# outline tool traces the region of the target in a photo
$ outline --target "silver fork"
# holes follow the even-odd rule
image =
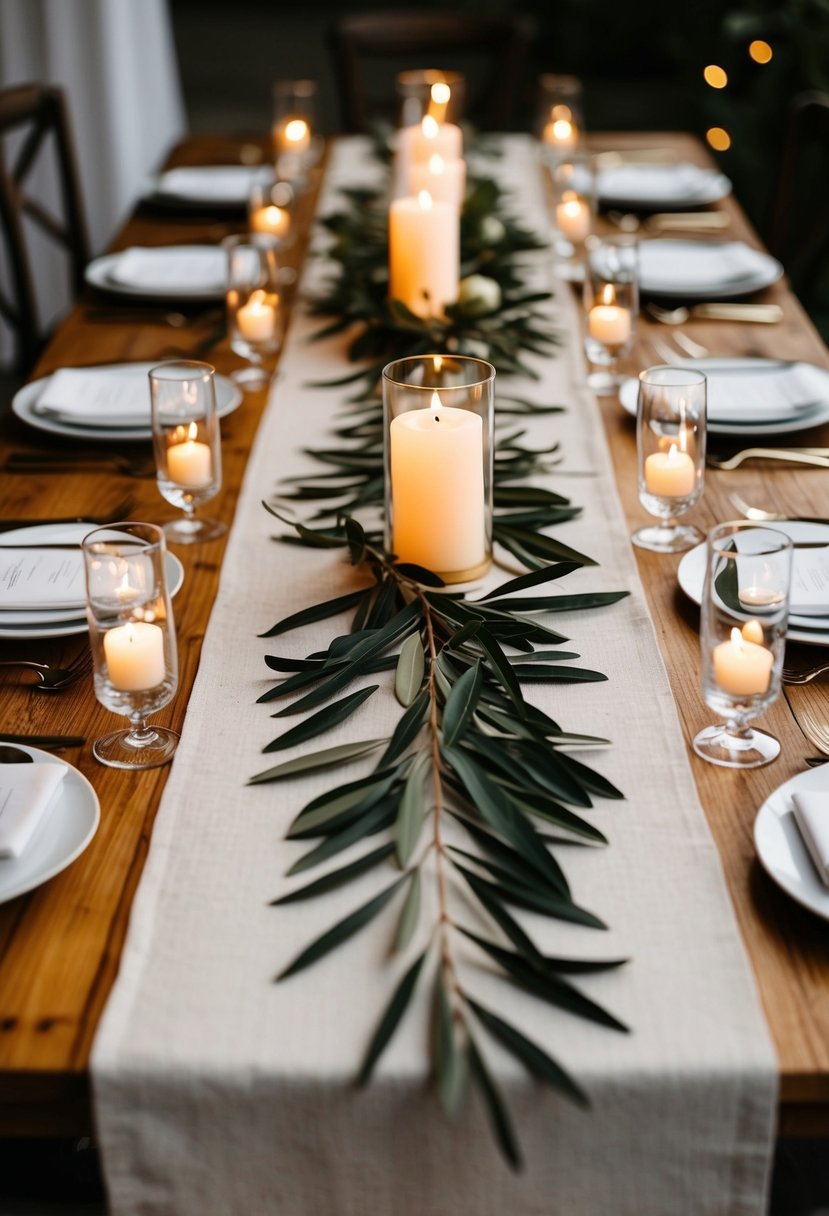
[[[769,511],[758,507],[749,505],[737,492],[732,492],[728,497],[737,510],[749,520],[761,522],[798,522],[813,523],[829,525],[829,517],[806,517]]]
[[[817,467],[829,467],[829,449],[791,449],[755,448],[743,449],[726,459],[716,459],[710,456],[706,458],[706,463],[714,469],[731,470],[737,468],[745,461],[752,458],[761,459],[778,460],[809,465]]]
[[[661,358],[668,364],[675,363],[678,357],[684,359],[689,356],[693,358],[701,358],[706,356],[710,353],[708,349],[689,337],[680,330],[670,332],[668,337],[679,349],[675,350],[660,338],[653,336],[644,339]]]
[[[799,706],[797,713],[789,701],[792,712],[799,727],[806,738],[824,755],[829,756],[829,728],[817,720],[809,710]]]
[[[62,667],[23,660],[0,661],[0,668],[24,668],[34,670],[38,681],[33,687],[35,691],[52,692],[60,691],[72,685],[90,671],[92,666],[91,651],[87,647],[77,655],[66,667]]]
[[[806,684],[829,670],[829,662],[824,662],[811,667],[799,668],[784,665],[781,673],[784,684],[801,685]]]

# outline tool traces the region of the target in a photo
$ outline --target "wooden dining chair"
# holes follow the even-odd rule
[[[32,235],[35,228],[65,252],[73,296],[79,294],[84,284],[84,270],[90,255],[74,150],[63,93],[59,88],[28,84],[0,91],[0,234],[8,283],[0,283],[0,314],[10,325],[16,339],[16,369],[25,374],[31,369],[47,336],[40,320],[32,257]],[[54,209],[37,196],[29,179],[36,167],[47,160],[54,164],[60,204]]]
[[[767,241],[770,250],[783,263],[797,294],[801,296],[815,286],[822,272],[829,275],[829,210],[826,205],[826,183],[829,179],[829,95],[810,90],[795,97],[789,112],[772,202]]]
[[[520,14],[492,16],[446,11],[378,11],[346,14],[333,25],[329,37],[339,89],[345,128],[353,132],[364,131],[374,119],[394,118],[394,80],[398,71],[415,68],[459,69],[466,78],[468,92],[464,116],[484,130],[509,130],[522,84],[527,77],[526,60],[536,29],[534,19]]]

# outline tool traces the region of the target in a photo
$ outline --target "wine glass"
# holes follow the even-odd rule
[[[790,593],[793,545],[789,536],[775,529],[743,521],[720,524],[708,534],[706,575],[701,606],[702,695],[707,705],[727,721],[703,729],[692,742],[695,752],[710,763],[733,768],[753,768],[769,763],[780,753],[780,742],[769,733],[748,727],[747,723],[768,708],[779,695]]]
[[[167,764],[174,754],[179,737],[174,730],[148,725],[146,718],[168,704],[176,691],[178,679],[176,636],[165,570],[166,545],[163,531],[153,524],[126,522],[91,531],[82,542],[90,639],[94,668],[95,697],[108,709],[128,717],[131,726],[96,739],[92,753],[104,765],[127,769],[143,769]]]
[[[696,503],[703,491],[705,466],[707,379],[702,372],[685,368],[658,366],[640,373],[637,412],[637,455],[639,498],[646,510],[661,520],[657,526],[650,525],[634,532],[632,540],[638,547],[664,553],[682,552],[701,542],[704,536],[694,526],[678,524],[677,519]]]
[[[618,360],[632,348],[639,305],[638,284],[638,242],[635,236],[623,234],[601,239],[591,238],[587,245],[583,302],[586,315],[585,351],[589,362],[605,369],[588,375],[588,385],[599,395],[610,395],[618,391],[621,380],[618,370]]]
[[[272,130],[277,178],[290,181],[300,188],[306,183],[308,171],[319,157],[320,142],[315,132],[317,85],[313,79],[298,80],[279,80],[273,86],[273,119]]]
[[[245,236],[231,236],[222,241],[228,257],[228,282],[226,298],[231,349],[249,361],[249,366],[232,372],[230,377],[247,391],[257,391],[268,386],[271,374],[264,366],[264,358],[277,352],[281,344],[283,319],[279,287],[279,271],[276,246],[269,237]]]
[[[226,525],[221,521],[195,518],[196,508],[216,495],[221,487],[221,452],[220,429],[215,396],[214,369],[206,363],[182,360],[162,363],[149,371],[152,415],[152,430],[158,488],[163,498],[184,511],[184,518],[166,522],[163,527],[169,542],[184,544],[209,541],[226,533]]]

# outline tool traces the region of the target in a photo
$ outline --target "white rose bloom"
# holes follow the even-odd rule
[[[461,281],[459,288],[458,302],[463,312],[470,316],[480,316],[497,311],[501,304],[502,298],[500,286],[494,279],[481,275],[471,275]]]

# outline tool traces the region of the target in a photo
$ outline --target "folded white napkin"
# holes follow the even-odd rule
[[[151,291],[171,292],[178,289],[224,293],[227,274],[227,257],[224,249],[208,246],[131,247],[116,258],[108,275],[112,282]]]
[[[829,617],[829,547],[822,549],[796,549],[793,554],[792,574],[789,613],[809,617]]]
[[[67,770],[63,763],[25,763],[0,765],[0,860],[14,860],[20,857],[51,804],[56,791],[62,782]]]
[[[23,547],[5,547],[0,546],[0,610],[29,609],[33,610],[52,609],[80,610],[86,602],[83,560],[80,549],[30,549]]]
[[[782,420],[814,409],[827,395],[825,373],[812,365],[801,363],[781,365],[762,364],[755,367],[703,368],[708,378],[707,394],[708,416],[710,421],[732,421],[745,423]]]
[[[50,415],[81,424],[114,427],[150,426],[150,395],[146,367],[143,363],[137,369],[73,368],[59,369],[48,378],[34,408],[37,413]]]
[[[654,291],[665,291],[708,290],[739,283],[757,272],[758,266],[766,264],[763,255],[740,242],[716,242],[652,240],[640,244],[640,280],[644,289]]]
[[[807,791],[793,794],[794,817],[821,880],[825,885],[829,886],[829,793]]]
[[[168,171],[160,176],[156,184],[156,192],[184,199],[242,205],[246,203],[255,182],[264,178],[263,169],[240,165],[179,167]],[[269,177],[272,171],[268,168],[264,171]]]
[[[710,198],[712,179],[718,175],[688,163],[658,165],[632,163],[605,170],[598,174],[598,189],[600,197],[623,199],[633,201],[667,200],[689,203]]]

